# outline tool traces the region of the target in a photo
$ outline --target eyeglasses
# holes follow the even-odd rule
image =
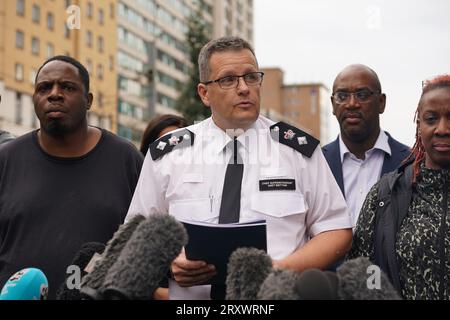
[[[380,94],[367,89],[363,89],[355,92],[351,92],[339,91],[333,93],[332,96],[335,102],[340,103],[345,103],[349,101],[351,96],[354,96],[357,101],[361,103],[368,102],[372,95],[376,94]]]
[[[264,73],[262,72],[252,72],[239,76],[226,76],[218,79],[205,82],[203,82],[204,85],[208,85],[214,83],[218,83],[220,87],[221,88],[227,90],[236,88],[239,84],[239,78],[243,78],[245,82],[248,86],[256,86],[261,84],[263,79]]]

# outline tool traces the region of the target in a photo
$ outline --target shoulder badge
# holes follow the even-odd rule
[[[183,129],[170,134],[166,135],[162,137],[150,144],[149,148],[150,150],[151,156],[154,161],[160,158],[174,150],[182,148],[193,145],[194,141],[195,134],[187,129]]]
[[[286,123],[282,122],[278,122],[270,127],[270,133],[272,138],[277,141],[296,150],[305,156],[310,158],[319,143],[319,140],[301,130]]]

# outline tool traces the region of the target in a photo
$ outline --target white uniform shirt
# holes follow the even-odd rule
[[[345,200],[318,145],[310,159],[291,148],[271,138],[269,127],[275,123],[261,115],[251,127],[237,138],[240,143],[239,151],[244,163],[244,169],[241,193],[241,205],[240,222],[262,219],[267,220],[267,249],[270,256],[275,259],[281,259],[287,256],[306,243],[309,239],[322,232],[337,229],[350,228],[351,224]],[[126,220],[137,214],[169,213],[179,219],[205,221],[218,223],[223,184],[227,165],[231,154],[224,151],[225,147],[231,138],[209,118],[188,128],[195,136],[194,145],[176,149],[153,162],[150,153],[146,156],[135,192],[127,215]],[[260,191],[259,180],[295,179],[295,190]],[[204,289],[210,286],[199,286],[186,289],[177,287],[177,297],[187,299],[209,299],[209,291]],[[170,283],[170,292],[174,287],[175,282]],[[181,294],[183,290],[190,295]]]
[[[388,143],[388,138],[384,131],[380,130],[380,133],[373,148],[365,152],[365,160],[358,159],[355,155],[350,152],[339,135],[340,152],[342,167],[345,195],[352,221],[353,227],[355,227],[361,209],[365,199],[372,186],[380,179],[385,153],[391,155],[391,149]]]

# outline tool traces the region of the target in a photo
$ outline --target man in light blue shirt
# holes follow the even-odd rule
[[[335,141],[323,147],[323,152],[348,205],[352,219],[353,227],[356,225],[359,213],[366,196],[373,184],[379,180],[382,175],[395,169],[409,155],[410,149],[394,139],[386,132],[380,129],[380,114],[384,113],[386,102],[386,96],[382,91],[378,76],[372,69],[364,65],[356,64],[348,66],[338,74],[334,82],[331,100],[333,107],[333,113],[336,117],[340,126],[340,135]]]

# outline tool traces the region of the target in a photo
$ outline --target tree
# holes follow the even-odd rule
[[[189,16],[187,22],[188,30],[186,34],[186,41],[191,65],[188,72],[189,77],[188,80],[181,89],[181,93],[176,103],[175,108],[182,113],[185,118],[191,123],[205,119],[211,115],[210,109],[204,106],[197,92],[197,86],[200,81],[197,61],[201,48],[210,40],[205,22],[203,20],[200,7],[200,8]]]

